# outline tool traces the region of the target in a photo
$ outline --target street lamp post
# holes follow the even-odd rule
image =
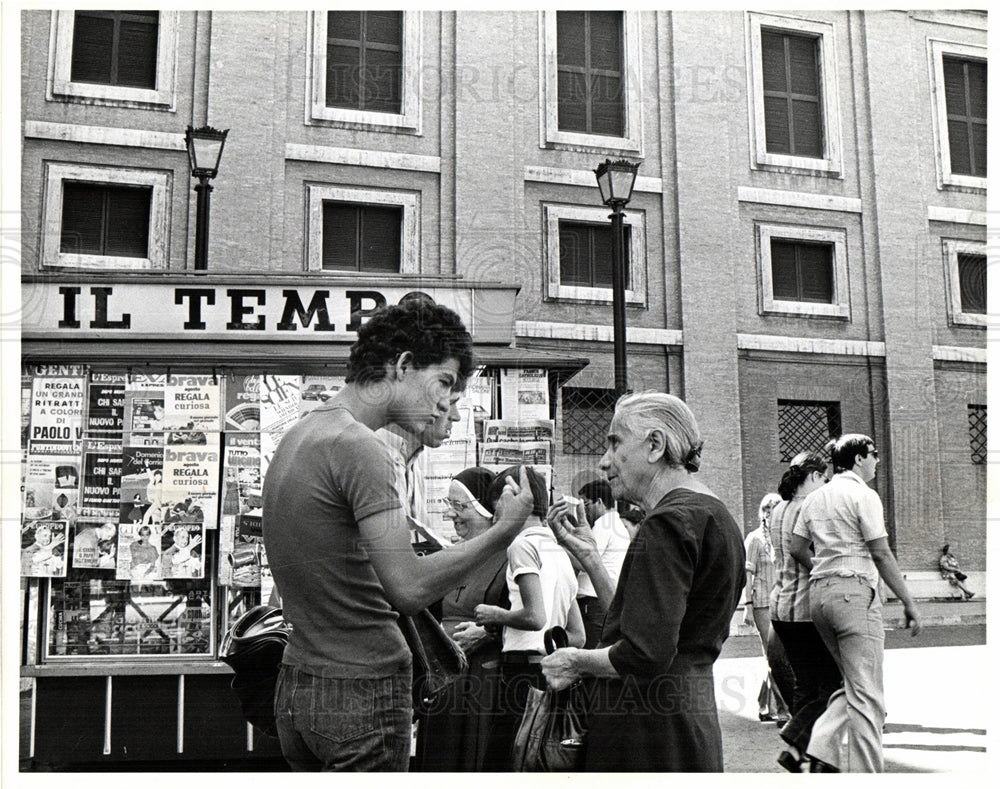
[[[185,136],[185,140],[190,163],[191,175],[200,181],[195,187],[197,199],[195,254],[195,270],[203,271],[207,269],[209,229],[210,195],[213,189],[209,181],[217,175],[219,163],[229,129],[221,131],[208,126],[204,126],[196,129],[188,125]]]
[[[630,200],[639,165],[624,160],[614,161],[607,159],[596,168],[595,172],[603,204],[611,208],[613,213],[609,217],[612,221],[612,284],[613,306],[614,372],[614,387],[616,396],[620,397],[628,390],[626,348],[625,289],[625,255],[624,251],[623,208]]]

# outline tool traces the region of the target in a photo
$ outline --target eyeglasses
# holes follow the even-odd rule
[[[449,499],[446,499],[445,502],[448,508],[458,512],[463,512],[473,506],[473,502],[469,501],[465,502],[460,502]]]

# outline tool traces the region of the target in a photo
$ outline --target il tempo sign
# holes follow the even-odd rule
[[[298,282],[255,284],[243,280],[223,282],[184,278],[181,282],[26,280],[22,282],[22,337],[31,338],[72,337],[110,339],[148,338],[169,339],[351,340],[365,319],[380,307],[397,303],[408,295],[419,292],[456,311],[478,342],[509,342],[513,332],[514,286],[458,287],[369,284],[304,284]]]

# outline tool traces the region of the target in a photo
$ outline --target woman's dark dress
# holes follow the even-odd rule
[[[587,680],[584,689],[591,697],[584,767],[586,771],[723,771],[723,753],[714,692],[713,666],[726,637],[745,582],[745,553],[739,528],[723,504],[716,498],[682,488],[669,492],[647,516],[626,555],[616,592],[606,619],[600,647],[613,645],[608,655],[620,678]]]
[[[481,771],[492,724],[492,713],[497,707],[501,642],[493,639],[469,655],[470,670],[440,702],[430,714],[420,719],[414,771],[448,772]],[[474,608],[481,603],[506,607],[508,596],[505,576],[507,551],[502,550],[485,561],[465,580],[465,584],[449,593],[442,602],[442,625],[450,636],[460,622],[475,620]]]

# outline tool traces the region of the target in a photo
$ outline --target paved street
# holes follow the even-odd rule
[[[928,627],[917,640],[904,631],[888,631],[885,663],[887,717],[884,740],[887,773],[985,773],[989,695],[986,691],[988,673],[984,626]],[[726,772],[784,772],[774,761],[782,746],[775,724],[758,722],[756,697],[766,666],[754,637],[743,636],[727,641],[722,657],[716,664],[716,689],[724,741]]]

